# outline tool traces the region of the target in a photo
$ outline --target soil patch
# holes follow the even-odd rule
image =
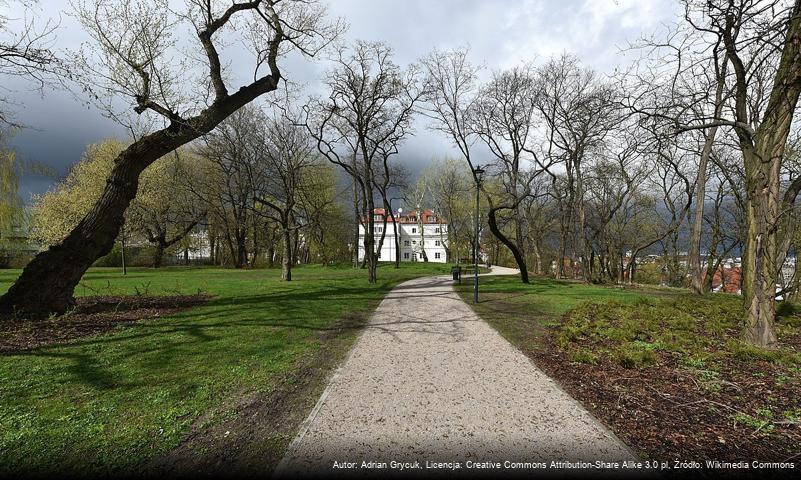
[[[0,354],[9,354],[55,344],[66,343],[79,338],[106,332],[118,327],[140,321],[160,318],[204,304],[210,299],[211,295],[197,294],[191,295],[157,296],[91,296],[78,298],[76,307],[64,315],[42,320],[21,319],[17,320],[7,320],[0,322]]]
[[[700,460],[713,459],[733,461],[748,460],[800,462],[801,458],[801,423],[798,399],[801,395],[801,385],[797,372],[794,377],[778,372],[775,365],[764,361],[742,362],[732,361],[718,367],[715,374],[689,370],[678,364],[671,354],[661,351],[659,363],[648,368],[628,369],[609,361],[601,361],[596,365],[574,362],[551,341],[546,341],[542,349],[529,352],[536,364],[615,431],[629,446],[651,458],[661,460]]]
[[[662,461],[687,460],[753,461],[792,462],[797,465],[801,460],[801,370],[796,366],[755,359],[743,361],[730,357],[721,357],[712,368],[685,365],[678,354],[670,352],[657,352],[658,360],[654,365],[638,368],[627,368],[605,356],[595,359],[596,363],[577,362],[555,343],[558,326],[543,327],[540,319],[529,317],[518,320],[527,323],[531,333],[526,341],[516,342],[518,347],[543,370],[643,457]],[[801,334],[783,338],[783,344],[797,346],[801,340]],[[518,324],[517,334],[527,328]]]

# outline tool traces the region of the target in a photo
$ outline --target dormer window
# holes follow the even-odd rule
[[[413,234],[416,234],[417,232],[417,230],[414,226],[411,230],[412,235]]]

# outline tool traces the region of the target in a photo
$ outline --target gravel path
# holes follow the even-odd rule
[[[634,459],[633,454],[591,415],[478,316],[456,295],[448,277],[427,277],[406,282],[393,289],[382,302],[342,366],[337,371],[276,471],[277,477],[301,473],[344,473],[334,468],[334,462],[356,462],[351,474],[369,472],[359,468],[362,462],[420,462],[422,474],[434,473],[425,469],[425,461],[460,462],[463,469],[467,460],[496,462],[579,461],[622,461]],[[495,268],[494,274],[509,274],[517,271]]]

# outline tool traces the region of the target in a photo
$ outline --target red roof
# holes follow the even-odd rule
[[[396,211],[394,214],[397,221],[401,224],[415,224],[419,223],[418,212],[419,211],[415,210],[410,212],[406,212],[402,215],[399,215]],[[422,223],[427,224],[445,224],[449,223],[445,219],[438,216],[436,214],[433,210],[427,209],[423,211],[423,219]],[[376,215],[387,216],[388,222],[392,222],[392,218],[384,208],[375,208],[373,212]]]
[[[713,275],[712,286],[714,290],[722,285],[721,291],[727,293],[739,293],[741,285],[741,277],[742,273],[740,267],[728,268],[723,268],[721,267],[716,270]]]

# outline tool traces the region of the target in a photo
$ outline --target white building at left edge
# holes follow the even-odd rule
[[[395,213],[395,224],[391,216],[383,208],[377,208],[373,211],[375,226],[374,239],[377,246],[383,232],[383,220],[387,216],[387,230],[379,256],[379,261],[386,262],[395,261],[397,251],[395,238],[397,234],[401,261],[406,262],[424,261],[426,257],[429,262],[444,263],[448,261],[447,256],[448,222],[430,210]],[[365,227],[360,221],[359,230],[359,262],[365,258],[364,242]]]

